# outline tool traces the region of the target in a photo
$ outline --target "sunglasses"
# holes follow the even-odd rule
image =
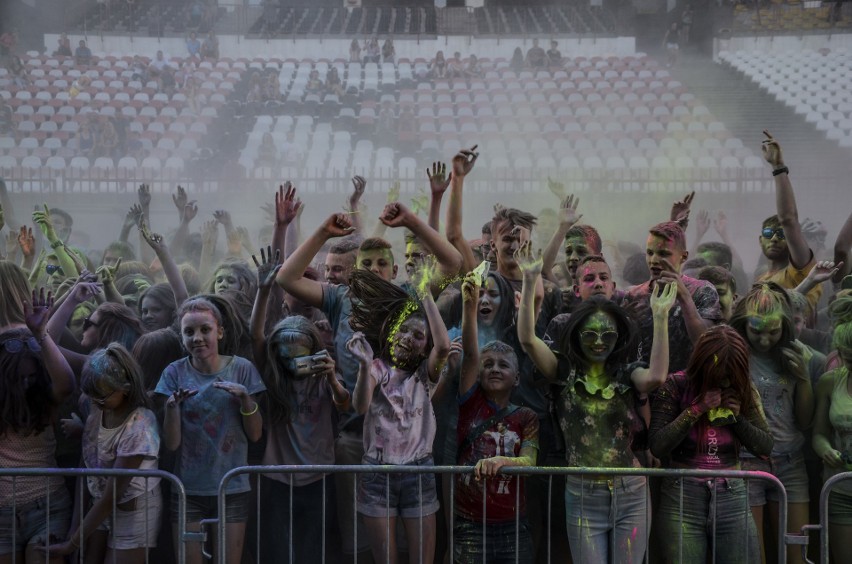
[[[60,265],[55,265],[49,264],[45,266],[45,270],[48,275],[53,275],[54,273],[58,273],[59,275],[64,276],[64,273]]]
[[[104,396],[96,397],[90,396],[91,401],[97,405],[102,406],[114,395],[121,390],[113,390],[113,391]]]
[[[96,327],[100,327],[99,323],[97,323],[91,320],[90,317],[86,317],[83,322],[82,329],[84,332],[88,329],[93,326]]]
[[[784,232],[782,228],[775,228],[767,227],[763,228],[761,233],[763,238],[767,239],[771,239],[776,236],[780,240],[785,240]]]
[[[35,337],[30,337],[26,339],[20,339],[14,338],[3,341],[3,346],[6,351],[11,354],[16,354],[22,352],[25,347],[32,352],[40,352],[42,349]]]
[[[580,333],[580,343],[586,346],[591,346],[596,344],[600,340],[605,346],[611,346],[615,344],[618,338],[618,333],[615,331],[605,331],[601,333],[589,330]]]

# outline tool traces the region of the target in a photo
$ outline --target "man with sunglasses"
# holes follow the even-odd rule
[[[770,281],[775,282],[787,289],[794,289],[804,280],[815,264],[815,257],[804,236],[798,217],[798,211],[792,186],[789,177],[789,169],[784,163],[781,147],[768,131],[763,131],[766,137],[762,145],[763,158],[772,166],[775,186],[777,214],[764,220],[759,238],[762,253],[769,261],[768,271],[757,278],[756,282]],[[815,312],[822,292],[821,285],[818,284],[807,293],[806,297]]]

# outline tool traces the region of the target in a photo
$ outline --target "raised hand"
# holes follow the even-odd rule
[[[667,320],[669,312],[676,300],[677,294],[677,283],[671,282],[664,286],[661,284],[656,284],[651,292],[650,301],[650,306],[654,316],[658,316]]]
[[[104,265],[101,266],[96,269],[96,274],[101,281],[105,284],[113,283],[115,280],[115,275],[122,262],[122,257],[119,257],[116,262],[114,266]]]
[[[185,212],[184,211],[186,206],[188,202],[188,197],[184,188],[179,185],[178,184],[176,194],[172,195],[173,202],[178,212],[180,220],[183,220]]]
[[[139,204],[143,209],[149,209],[151,201],[152,198],[150,190],[150,186],[146,184],[141,184],[138,189],[137,192]]]
[[[32,216],[33,222],[37,224],[47,239],[51,242],[55,241],[57,239],[47,204],[44,204],[44,211],[38,210],[33,212]]]
[[[691,205],[695,195],[694,190],[688,194],[681,200],[673,202],[670,213],[670,220],[680,222],[685,221],[689,216]]]
[[[398,202],[390,203],[385,206],[379,218],[381,222],[389,227],[398,227],[405,226],[412,213],[406,206]]]
[[[342,237],[350,234],[354,229],[347,214],[341,213],[336,213],[328,217],[321,226],[321,228],[328,237]]]
[[[477,272],[471,272],[466,274],[462,282],[461,288],[462,298],[464,303],[474,302],[478,302],[482,278]]]
[[[527,241],[514,252],[513,258],[525,277],[536,277],[541,274],[543,263],[543,259],[541,250],[538,251],[537,255],[533,254],[531,241]]]
[[[717,212],[717,217],[713,221],[713,226],[715,230],[723,240],[727,240],[727,234],[728,220],[726,215],[724,211],[721,210]]]
[[[218,235],[218,222],[214,220],[208,220],[210,221],[205,221],[202,227],[202,245],[208,247],[214,247],[216,243]]]
[[[74,284],[68,295],[68,299],[79,305],[79,304],[90,300],[99,294],[102,289],[102,284],[97,282],[87,282],[79,281]]]
[[[182,220],[187,223],[191,222],[197,215],[198,209],[196,201],[190,201],[184,206]]]
[[[764,130],[763,133],[766,137],[761,146],[763,157],[775,170],[784,166],[783,153],[779,144],[767,130]]]
[[[547,181],[547,186],[551,193],[555,195],[559,200],[560,202],[564,200],[566,196],[566,189],[564,183],[559,182],[555,180],[548,176]]]
[[[428,255],[421,261],[415,262],[415,266],[410,276],[410,281],[418,296],[421,299],[430,292],[430,284],[438,278],[436,258],[432,255]]]
[[[702,209],[698,211],[696,218],[696,236],[697,240],[702,239],[710,227],[710,216],[707,210]]]
[[[0,231],[5,225],[5,216],[4,211],[2,205],[2,203],[0,203]]]
[[[355,332],[346,343],[346,349],[362,364],[368,364],[373,361],[374,355],[372,348],[362,332]]]
[[[281,267],[280,254],[280,249],[276,249],[273,258],[272,247],[267,245],[266,251],[261,247],[260,252],[261,260],[258,261],[257,256],[252,253],[252,257],[257,269],[257,278],[261,289],[268,289],[274,284],[276,276]]]
[[[350,198],[350,204],[355,207],[365,192],[367,182],[365,178],[357,175],[352,177],[351,181],[353,185],[353,192]]]
[[[400,196],[401,186],[399,181],[395,181],[389,190],[387,196],[387,202],[389,203],[398,201]]]
[[[296,196],[296,189],[288,180],[284,185],[280,185],[278,191],[275,195],[275,224],[279,226],[285,226],[290,224],[298,215],[300,210],[303,206],[301,201]]]
[[[430,185],[430,189],[433,195],[441,195],[446,191],[450,184],[452,175],[447,175],[447,168],[445,163],[437,162],[433,162],[431,170],[427,167],[426,172]]]
[[[569,195],[563,199],[560,205],[560,212],[559,219],[561,224],[573,226],[582,218],[582,214],[577,215],[577,208],[579,204],[579,197],[574,198],[574,195]]]
[[[48,292],[45,296],[45,288],[43,287],[36,291],[35,288],[32,292],[31,301],[24,301],[24,320],[27,327],[36,339],[41,339],[44,335],[47,322],[50,316],[49,313],[54,303],[53,293]]]
[[[843,261],[835,265],[833,261],[817,261],[807,276],[816,286],[832,278],[844,265]]]
[[[17,242],[22,251],[23,255],[28,258],[33,256],[35,253],[35,240],[33,234],[32,228],[28,228],[22,225],[17,235]]]
[[[471,172],[479,155],[476,151],[479,145],[475,145],[468,149],[461,150],[453,157],[452,164],[452,175],[458,178],[462,178]]]
[[[143,223],[140,229],[142,236],[145,241],[158,255],[162,252],[169,250],[163,236],[157,233],[153,233],[149,232],[147,226]]]
[[[6,239],[6,244],[5,255],[8,257],[7,260],[13,261],[18,248],[18,233],[11,229],[7,234]]]
[[[213,212],[213,216],[216,221],[223,225],[227,232],[233,230],[233,225],[231,216],[229,212],[225,210],[217,210]]]

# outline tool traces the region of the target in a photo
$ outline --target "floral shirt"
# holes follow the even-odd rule
[[[565,444],[567,467],[642,467],[633,450],[634,439],[646,431],[644,422],[637,410],[638,397],[630,379],[631,374],[637,368],[648,366],[644,363],[633,363],[619,368],[606,388],[591,393],[585,382],[585,375],[578,372],[563,355],[556,351],[561,391],[556,399],[556,409]]]

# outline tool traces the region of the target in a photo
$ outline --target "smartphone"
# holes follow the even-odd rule
[[[299,378],[315,375],[319,372],[317,365],[319,361],[329,358],[329,354],[326,349],[312,355],[293,358],[288,362],[288,366],[292,375]]]
[[[484,260],[475,268],[473,272],[479,276],[480,280],[480,285],[484,286],[487,280],[488,275],[491,266],[490,261]]]

